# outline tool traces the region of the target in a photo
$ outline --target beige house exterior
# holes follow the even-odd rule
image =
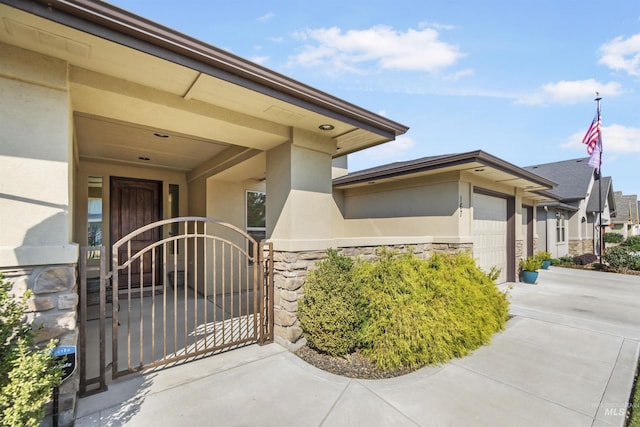
[[[264,235],[273,245],[275,264],[275,341],[292,348],[303,343],[296,309],[308,268],[333,247],[351,255],[372,255],[376,247],[387,246],[428,256],[435,251],[471,251],[485,271],[496,265],[502,270],[501,281],[516,281],[517,259],[532,253],[537,236],[533,212],[539,202],[552,200],[547,192],[555,183],[481,151],[418,160],[347,174],[345,155],[392,140],[408,131],[408,127],[165,27],[103,2],[84,0],[59,1],[0,0],[0,159],[2,163],[0,186],[0,270],[12,283],[16,296],[32,289],[28,320],[43,325],[37,339],[59,338],[61,344],[78,345],[78,248],[100,243],[109,248],[119,236],[126,194],[144,194],[139,217],[127,219],[140,227],[156,220],[187,216],[215,218],[247,231],[247,192],[267,193]],[[61,388],[61,425],[71,425],[78,382],[74,379]]]
[[[625,239],[631,236],[635,236],[640,234],[640,204],[637,195],[624,195],[619,191],[614,192],[615,203],[617,208],[612,218],[610,231],[621,234]]]
[[[295,311],[296,301],[285,301],[289,287],[301,286],[289,272],[298,268],[290,253],[321,251],[345,242],[345,225],[332,193],[333,159],[391,140],[407,131],[407,127],[197,40],[105,3],[86,0],[64,1],[8,0],[0,2],[0,157],[2,165],[0,184],[0,271],[13,283],[16,296],[32,288],[29,319],[44,326],[37,339],[59,338],[61,344],[77,345],[77,294],[76,269],[80,248],[100,239],[108,247],[115,240],[113,219],[123,201],[113,194],[117,180],[132,188],[144,184],[155,190],[153,211],[145,221],[180,216],[214,217],[246,230],[246,191],[267,192],[266,231],[279,261],[276,276],[276,333],[283,342],[295,341],[301,333],[284,308]],[[61,425],[71,425],[77,380],[66,383],[62,389]],[[384,244],[383,238],[370,244]]]

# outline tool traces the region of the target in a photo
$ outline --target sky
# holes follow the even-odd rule
[[[349,171],[428,156],[482,150],[520,167],[587,157],[586,147],[581,141],[596,113],[596,91],[601,98],[603,176],[612,176],[614,190],[629,194],[640,194],[640,0],[376,0],[314,0],[243,0],[233,1],[203,0],[112,0],[108,2],[223,49],[409,127],[409,131],[392,142],[349,155]]]

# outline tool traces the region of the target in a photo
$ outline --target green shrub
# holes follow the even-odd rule
[[[435,255],[428,261],[420,260],[412,254],[398,255],[382,248],[378,253],[379,260],[375,262],[360,262],[355,265],[354,277],[363,293],[366,305],[365,322],[362,329],[362,351],[381,369],[416,368],[429,363],[437,363],[465,355],[470,351],[490,341],[492,334],[504,328],[508,313],[508,303],[505,295],[498,290],[493,282],[475,265],[475,261],[467,255]]]
[[[27,294],[21,299],[17,299],[10,293],[11,285],[0,276],[0,426],[37,426],[44,414],[43,404],[51,397],[52,389],[59,384],[61,376],[61,368],[55,366],[51,352],[55,342],[51,342],[45,349],[33,348],[33,336],[31,326],[23,322]]]
[[[553,258],[551,260],[551,265],[553,266],[557,266],[562,265],[562,263],[561,259]]]
[[[614,269],[623,271],[627,269],[636,270],[640,270],[640,252],[631,246],[618,246],[607,249],[603,257],[603,261],[610,267]]]
[[[622,244],[623,246],[630,247],[637,251],[640,251],[640,236],[629,236]]]
[[[564,265],[573,264],[573,262],[574,258],[571,256],[564,256],[559,258],[560,262]]]
[[[620,243],[624,241],[624,239],[623,235],[619,233],[610,232],[603,234],[603,241],[606,243]]]
[[[309,272],[304,288],[304,298],[300,302],[298,312],[301,325],[308,343],[312,347],[322,352],[335,356],[341,356],[349,353],[357,346],[360,328],[362,321],[361,293],[352,278],[351,271],[353,267],[353,262],[350,258],[340,255],[334,250],[327,250],[328,258],[318,263],[317,268]]]

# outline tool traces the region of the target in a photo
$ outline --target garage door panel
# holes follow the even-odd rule
[[[474,211],[473,222],[474,247],[473,252],[478,266],[488,273],[494,266],[502,270],[497,281],[499,283],[506,281],[507,267],[507,200],[502,198],[490,196],[482,194],[474,194],[474,203],[473,207]]]

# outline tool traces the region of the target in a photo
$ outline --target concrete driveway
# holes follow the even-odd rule
[[[76,426],[327,426],[622,426],[640,348],[640,277],[557,268],[541,272],[537,285],[511,284],[509,289],[513,317],[503,332],[496,335],[491,344],[477,350],[470,356],[439,366],[424,368],[406,376],[385,380],[356,380],[333,375],[312,367],[276,344],[263,347],[251,346],[180,366],[129,378],[111,385],[108,392],[79,400]]]

